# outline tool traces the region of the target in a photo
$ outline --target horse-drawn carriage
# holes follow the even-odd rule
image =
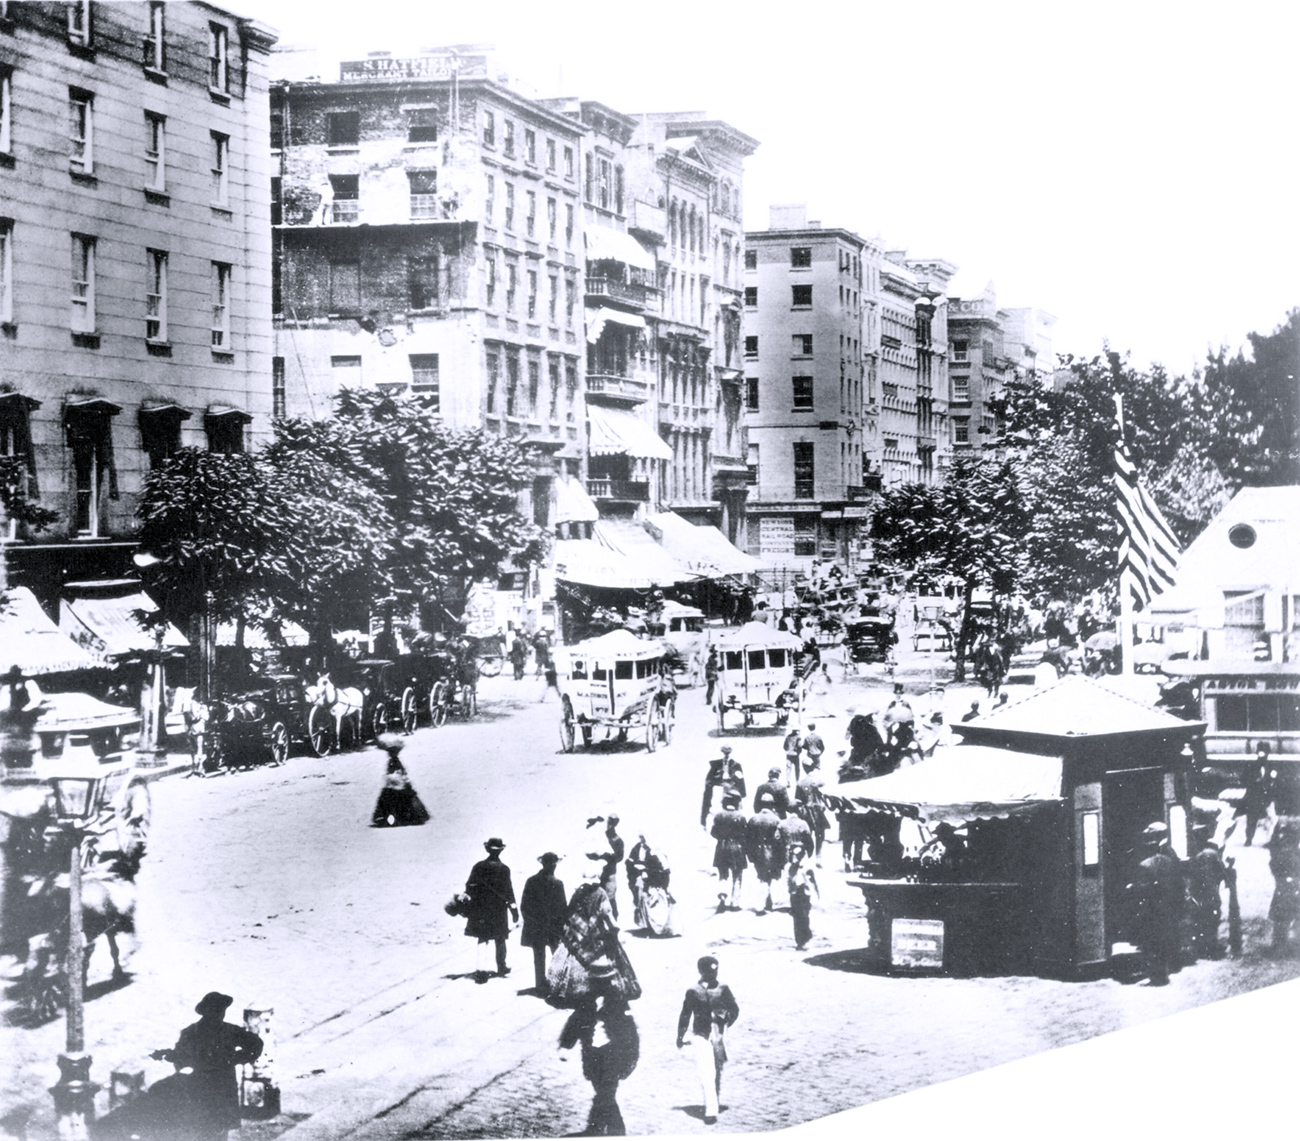
[[[862,606],[860,610],[860,616],[855,620],[850,620],[845,626],[845,642],[851,662],[858,663],[883,662],[887,660],[890,650],[897,640],[895,632],[893,616],[885,612],[880,606]]]
[[[802,651],[802,642],[792,634],[770,628],[765,623],[753,622],[726,632],[714,642],[718,652],[719,677],[716,704],[719,732],[726,732],[726,714],[738,712],[742,715],[744,728],[752,727],[756,715],[773,713],[775,727],[785,726],[791,712],[798,707],[801,689],[815,665],[815,659],[810,656],[805,661],[805,669],[796,669],[796,657]]]
[[[335,727],[327,709],[314,698],[302,678],[294,674],[273,674],[215,699],[207,717],[205,751],[202,766],[206,772],[243,770],[264,765],[281,765],[287,760],[294,741],[302,742],[318,757],[326,755],[333,747]]]
[[[617,630],[556,652],[557,680],[561,692],[562,712],[560,730],[564,752],[573,752],[579,733],[584,746],[589,746],[597,727],[623,742],[632,730],[644,728],[648,752],[671,742],[675,718],[676,688],[664,671],[669,648],[662,641],[641,639],[625,630]]]

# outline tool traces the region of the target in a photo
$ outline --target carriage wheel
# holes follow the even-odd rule
[[[312,706],[309,712],[307,725],[309,745],[315,757],[324,757],[332,751],[335,745],[333,727],[327,711],[322,706]]]
[[[478,712],[476,687],[472,686],[466,686],[462,688],[462,708],[463,716],[467,719],[474,717]]]
[[[401,725],[402,731],[408,735],[414,732],[417,724],[417,705],[415,693],[413,687],[408,686],[403,692],[400,709]]]
[[[272,726],[269,736],[270,763],[277,766],[285,763],[289,757],[290,738],[288,729],[283,721],[276,721]]]
[[[664,745],[671,744],[675,723],[675,698],[671,697],[663,704],[660,729],[661,740]]]
[[[654,752],[657,747],[661,730],[660,726],[661,710],[659,702],[652,699],[647,710],[646,734],[647,752]],[[620,737],[625,739],[626,731],[621,731]]]
[[[570,753],[574,751],[575,745],[575,731],[576,721],[570,700],[566,697],[563,701],[563,707],[560,725],[560,736],[563,752]]]
[[[371,737],[377,740],[379,736],[387,731],[388,725],[388,713],[387,706],[382,700],[374,705],[370,720],[369,727]]]
[[[444,725],[447,719],[448,709],[447,695],[448,687],[446,681],[440,680],[434,684],[430,697],[430,712],[432,724],[436,727]]]
[[[720,702],[717,708],[717,718],[719,734],[725,733],[725,728],[724,707]]]

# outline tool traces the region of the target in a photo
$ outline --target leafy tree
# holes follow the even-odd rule
[[[882,559],[913,567],[921,576],[951,576],[963,582],[964,618],[955,649],[957,678],[964,676],[965,654],[973,634],[970,620],[972,595],[977,588],[989,588],[997,601],[1015,593],[1020,584],[1029,519],[1011,465],[1001,461],[959,457],[943,485],[908,484],[884,493],[874,516],[871,534]]]
[[[140,547],[161,560],[152,573],[151,588],[158,593],[164,612],[182,619],[200,618],[201,688],[207,694],[215,648],[216,623],[235,622],[240,631],[249,619],[269,629],[274,602],[288,590],[308,555],[302,543],[295,540],[295,516],[282,482],[272,479],[267,463],[248,454],[224,455],[190,448],[181,450],[147,475],[138,513],[142,523]]]
[[[1233,488],[1300,483],[1300,309],[1294,309],[1272,334],[1250,333],[1251,357],[1241,352],[1230,358],[1224,348],[1209,356],[1202,380],[1204,405],[1201,410],[1206,452]]]

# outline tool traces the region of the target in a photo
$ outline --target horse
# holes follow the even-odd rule
[[[307,688],[306,694],[309,701],[325,709],[334,720],[335,742],[341,744],[343,737],[343,728],[346,720],[351,727],[358,742],[362,735],[362,715],[364,704],[364,695],[361,689],[356,687],[339,687],[335,685],[328,671],[320,675],[316,686]]]

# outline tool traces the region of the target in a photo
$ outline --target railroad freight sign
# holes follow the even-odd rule
[[[486,55],[462,55],[448,53],[405,58],[381,56],[342,62],[340,66],[340,81],[346,83],[369,82],[377,80],[448,80],[456,73],[461,79],[486,78],[488,73],[487,59]]]
[[[789,517],[770,517],[764,516],[759,519],[760,556],[794,556],[794,520]]]
[[[944,924],[942,920],[924,919],[893,918],[891,929],[891,964],[896,967],[941,969],[944,964]]]

